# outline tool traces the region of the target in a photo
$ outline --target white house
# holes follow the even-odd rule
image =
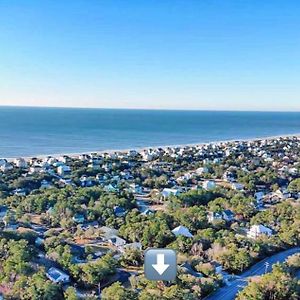
[[[270,236],[272,235],[272,230],[270,228],[266,227],[263,225],[252,225],[247,234],[247,237],[250,238],[258,238],[258,237],[263,235]]]
[[[216,185],[217,184],[213,181],[211,180],[207,180],[203,182],[202,187],[206,190],[211,190],[215,189]]]
[[[181,226],[181,225],[177,227],[172,230],[172,232],[176,237],[181,235],[182,236],[190,238],[194,237],[193,236],[190,232],[188,228],[184,226]]]
[[[71,280],[70,279],[69,275],[58,269],[54,267],[51,267],[46,274],[46,275],[52,282],[57,283],[67,283]]]

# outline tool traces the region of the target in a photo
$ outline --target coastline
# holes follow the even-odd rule
[[[78,152],[64,153],[44,154],[40,154],[28,156],[16,156],[7,158],[3,157],[5,159],[10,162],[18,158],[22,158],[26,160],[30,160],[31,158],[44,159],[50,157],[58,158],[62,156],[67,156],[73,158],[75,158],[83,154],[92,154],[90,153],[104,154],[106,153],[111,154],[117,152],[125,153],[131,150],[135,150],[140,153],[145,150],[162,148],[161,149],[176,147],[184,148],[182,147],[193,147],[218,144],[223,144],[237,142],[249,142],[267,140],[265,141],[272,140],[282,138],[288,138],[295,137],[300,138],[300,133],[296,133],[294,134],[286,134],[271,136],[266,136],[250,138],[243,138],[224,140],[219,140],[215,141],[194,143],[180,144],[163,145],[151,146],[139,147],[135,148],[135,147],[123,149],[117,149],[95,150]]]

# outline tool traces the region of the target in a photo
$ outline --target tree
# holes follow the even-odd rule
[[[66,291],[64,293],[64,299],[67,300],[77,300],[79,299],[76,293],[76,290],[72,287],[68,287]]]
[[[119,282],[116,282],[109,287],[104,289],[101,295],[101,299],[104,300],[137,300],[138,298],[138,294],[134,291],[129,289],[125,289]]]
[[[293,278],[284,264],[278,264],[273,267],[272,272],[261,277],[255,281],[251,282],[242,292],[240,292],[237,298],[239,300],[245,300],[254,299],[252,300],[269,299],[284,300],[288,299],[293,300],[298,300],[300,292],[300,285],[297,279]]]
[[[293,193],[297,193],[300,192],[300,178],[298,178],[290,182],[289,187],[288,185],[288,190]]]
[[[136,249],[127,248],[120,261],[121,265],[126,266],[141,266],[143,262],[142,252],[140,250]]]
[[[14,296],[18,295],[20,299],[29,300],[51,300],[55,299],[59,300],[63,300],[63,296],[60,287],[51,283],[44,275],[43,271],[38,271],[40,272],[36,273],[31,277],[25,276],[21,276],[16,283],[14,287]]]
[[[83,265],[82,270],[83,271],[82,280],[88,285],[96,285],[108,276],[109,276],[115,273],[116,269],[116,263],[115,259],[113,259],[111,255],[108,254],[96,261],[93,261]]]

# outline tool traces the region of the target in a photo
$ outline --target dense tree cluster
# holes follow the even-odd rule
[[[255,300],[267,299],[286,300],[286,299],[297,300],[299,299],[300,291],[300,282],[295,276],[295,270],[300,268],[299,257],[297,257],[297,266],[289,264],[289,262],[282,264],[278,264],[274,266],[272,272],[257,278],[254,278],[244,290],[240,292],[236,299],[239,300],[246,300],[250,299]]]

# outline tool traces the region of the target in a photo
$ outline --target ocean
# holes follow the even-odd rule
[[[230,140],[257,138],[281,135],[300,134],[300,112],[247,112],[203,111],[141,110],[103,109],[54,108],[10,107],[0,107],[0,157],[11,158],[11,157],[77,153],[118,149],[139,148],[153,146],[178,145]]]

